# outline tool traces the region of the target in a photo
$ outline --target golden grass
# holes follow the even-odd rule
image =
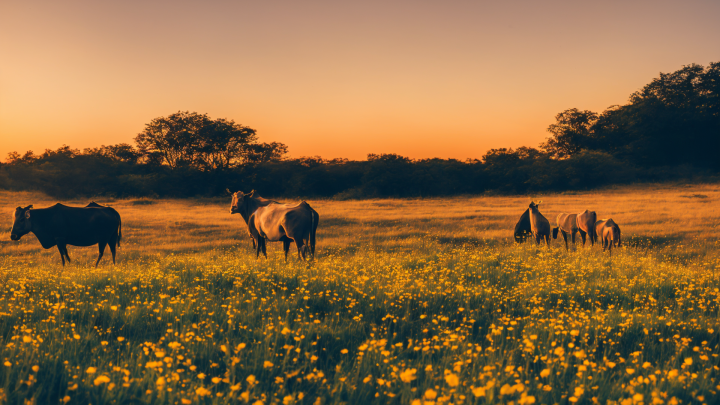
[[[320,213],[321,225],[318,232],[320,255],[325,247],[339,248],[366,243],[378,243],[411,248],[417,237],[427,234],[453,242],[506,241],[511,239],[514,226],[531,199],[542,200],[541,211],[554,227],[557,214],[561,212],[574,213],[588,209],[596,211],[599,218],[613,218],[620,226],[625,239],[635,237],[658,241],[704,238],[713,241],[717,239],[720,225],[720,210],[715,209],[720,199],[720,184],[680,186],[657,185],[621,188],[579,193],[504,197],[500,196],[417,199],[377,199],[354,201],[307,200]],[[143,199],[109,200],[98,198],[97,202],[117,208],[123,219],[123,246],[120,255],[138,256],[235,247],[244,249],[251,245],[240,215],[229,215],[229,199],[147,200]],[[8,220],[2,228],[0,254],[18,255],[31,253],[45,260],[60,260],[56,250],[44,251],[30,234],[18,244],[9,242],[10,215],[16,206],[34,204],[35,208],[48,207],[58,202],[73,206],[85,206],[90,200],[58,201],[38,193],[22,192],[0,192],[0,210],[8,213]],[[96,249],[70,247],[70,257],[80,256],[86,265],[96,256]],[[280,244],[268,244],[271,251],[281,250]],[[563,242],[553,241],[557,248]]]

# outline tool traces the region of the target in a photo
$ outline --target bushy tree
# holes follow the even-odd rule
[[[179,111],[166,117],[154,118],[135,139],[140,153],[150,161],[158,159],[173,169],[181,167],[193,167],[206,171],[227,169],[246,163],[254,163],[280,159],[287,151],[287,147],[280,143],[258,144],[256,130],[236,123],[232,120],[220,119],[212,120],[205,114],[192,113]]]
[[[591,146],[592,132],[592,127],[598,118],[598,114],[588,110],[579,110],[576,108],[572,108],[559,113],[556,117],[556,123],[549,126],[548,130],[552,135],[540,146],[545,152],[557,158],[562,159],[567,158]]]

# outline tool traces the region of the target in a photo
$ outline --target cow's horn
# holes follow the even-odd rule
[[[252,197],[254,194],[255,190],[253,190],[247,195],[250,197]]]
[[[226,194],[232,195],[232,192],[228,189],[230,188],[226,188],[226,190],[224,190],[228,193]]]

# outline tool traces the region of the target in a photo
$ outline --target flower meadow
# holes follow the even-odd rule
[[[280,245],[269,245],[269,260],[256,260],[247,239],[237,225],[232,243],[193,250],[186,246],[151,251],[138,235],[148,221],[135,221],[127,211],[128,235],[114,267],[106,259],[97,270],[91,267],[95,249],[70,248],[74,263],[62,269],[56,251],[40,251],[31,235],[21,248],[6,248],[0,255],[0,330],[1,334],[0,399],[3,403],[174,403],[324,404],[329,403],[454,404],[717,404],[720,387],[720,326],[717,319],[720,302],[720,245],[704,237],[650,238],[628,235],[625,246],[608,254],[588,246],[566,252],[559,242],[549,248],[511,242],[511,238],[446,238],[444,229],[417,219],[377,225],[325,217],[328,244],[322,245],[322,210],[316,262],[283,261]],[[186,227],[183,238],[190,240],[203,228]],[[159,239],[173,227],[154,226]],[[411,229],[404,237],[398,229]]]

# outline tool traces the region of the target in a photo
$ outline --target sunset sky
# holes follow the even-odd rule
[[[152,118],[187,110],[230,119],[258,130],[261,141],[287,143],[291,157],[318,155],[328,158],[364,159],[368,153],[396,153],[414,158],[479,158],[490,148],[539,145],[547,136],[546,129],[558,112],[571,107],[601,111],[614,104],[625,104],[629,95],[663,72],[671,72],[687,64],[720,61],[720,1],[383,1],[118,1],[0,1],[0,161],[11,151],[55,149],[63,144],[83,148],[131,141]]]

